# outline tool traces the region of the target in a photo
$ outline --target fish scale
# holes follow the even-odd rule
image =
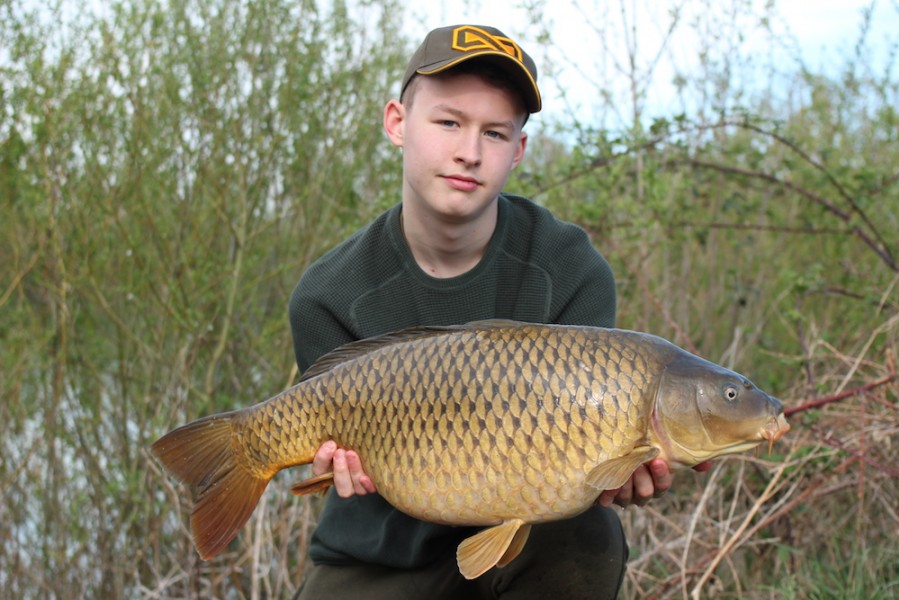
[[[476,577],[491,567],[507,564],[521,549],[531,524],[570,517],[586,510],[603,490],[620,488],[638,466],[658,455],[674,464],[691,465],[714,456],[745,450],[765,440],[778,439],[788,428],[779,403],[737,374],[695,356],[654,335],[623,330],[485,321],[465,326],[420,328],[350,344],[320,359],[296,386],[248,409],[203,418],[174,430],[153,444],[153,452],[177,479],[198,486],[197,501],[191,519],[195,543],[204,559],[220,551],[237,535],[271,478],[281,469],[311,462],[316,451],[327,439],[357,452],[379,493],[392,505],[414,517],[439,523],[489,527],[459,545],[459,567],[465,577]],[[295,485],[295,493],[310,493],[333,483],[328,474]],[[722,392],[741,392],[739,403]]]

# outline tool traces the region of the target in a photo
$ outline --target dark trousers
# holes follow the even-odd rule
[[[454,548],[443,558],[427,566],[415,569],[399,569],[374,565],[342,566],[317,565],[311,568],[298,595],[299,600],[339,599],[356,600],[468,600],[501,598],[505,600],[554,600],[615,599],[622,583],[628,556],[628,549],[619,518],[613,509],[594,506],[583,514],[567,520],[535,525],[521,554],[504,568],[494,568],[475,580],[465,580],[458,571]]]

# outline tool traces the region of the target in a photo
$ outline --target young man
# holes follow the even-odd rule
[[[290,301],[290,317],[297,361],[301,372],[325,353],[345,343],[417,325],[447,325],[494,318],[614,327],[616,306],[615,285],[610,268],[579,227],[556,220],[549,212],[526,199],[502,193],[509,174],[523,159],[528,137],[522,129],[529,115],[542,108],[534,62],[515,42],[493,27],[462,25],[432,30],[411,59],[403,80],[401,99],[388,101],[382,118],[386,135],[403,153],[402,201],[317,261],[301,278]],[[625,488],[604,493],[595,507],[576,518],[534,526],[523,553],[503,569],[494,569],[469,583],[459,574],[455,559],[456,545],[474,530],[442,526],[413,519],[391,507],[376,492],[356,453],[327,441],[312,463],[315,474],[334,471],[335,489],[329,495],[309,550],[314,565],[299,598],[396,599],[487,598],[613,598],[618,594],[627,558],[627,547],[618,517],[609,504],[643,503],[671,486],[671,476],[663,460],[641,468]]]

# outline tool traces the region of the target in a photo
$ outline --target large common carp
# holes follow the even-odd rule
[[[659,455],[672,465],[692,466],[713,457],[751,449],[766,440],[771,444],[789,429],[781,404],[740,375],[698,357],[656,336],[625,330],[491,321],[459,326],[418,328],[346,345],[323,357],[305,373],[299,384],[253,407],[199,419],[172,431],[153,444],[152,450],[172,476],[197,488],[197,500],[191,516],[193,539],[204,560],[223,550],[247,521],[269,481],[281,469],[310,462],[319,446],[328,439],[357,452],[379,493],[394,506],[416,518],[439,523],[488,527],[460,544],[457,557],[461,574],[470,579],[514,559],[526,541],[531,524],[571,517],[587,509],[602,491],[621,488],[638,466]],[[296,484],[293,491],[301,495],[332,484],[327,475]]]

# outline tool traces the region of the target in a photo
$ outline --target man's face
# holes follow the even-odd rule
[[[475,219],[484,213],[503,188],[511,171],[523,158],[527,136],[522,132],[523,110],[520,99],[513,92],[492,85],[475,74],[449,74],[440,77],[421,76],[410,106],[394,104],[392,109],[401,114],[393,135],[388,126],[388,134],[393,143],[403,148],[404,172],[403,201],[416,204],[414,209],[431,213],[432,217],[451,222],[463,222]],[[386,113],[389,120],[391,108],[389,103]]]

